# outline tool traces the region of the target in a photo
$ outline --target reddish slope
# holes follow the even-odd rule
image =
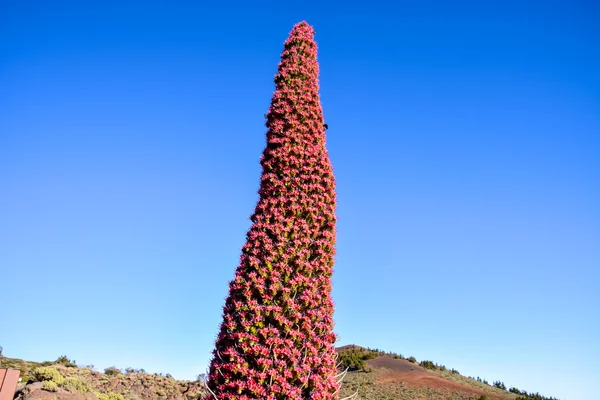
[[[505,400],[506,396],[496,396],[477,388],[464,385],[458,382],[454,382],[435,375],[429,372],[425,369],[415,364],[403,359],[395,359],[393,356],[385,355],[367,361],[368,366],[382,371],[378,376],[376,383],[393,383],[401,385],[403,387],[420,387],[433,388],[450,394],[454,392],[462,392],[473,396],[486,395],[489,399]]]

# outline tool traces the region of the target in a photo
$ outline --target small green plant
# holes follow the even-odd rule
[[[416,361],[417,361],[415,357],[411,356],[408,358],[407,359],[408,361],[412,363],[416,363]]]
[[[77,378],[71,377],[67,378],[65,378],[64,381],[61,386],[62,387],[69,390],[80,393],[85,393],[90,391],[90,388],[88,384],[84,382]]]
[[[58,385],[63,383],[64,379],[63,377],[57,369],[52,367],[36,367],[32,372],[34,380],[45,382],[46,381],[51,381]]]
[[[43,389],[49,391],[54,392],[58,391],[58,386],[56,382],[49,380],[45,381],[43,381]]]

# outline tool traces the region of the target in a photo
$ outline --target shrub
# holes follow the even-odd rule
[[[99,400],[125,400],[122,394],[110,392],[111,393],[101,394],[99,393],[95,395],[97,396]]]
[[[64,365],[68,367],[77,367],[76,362],[75,360],[71,360],[65,355],[61,355],[60,358],[59,356],[55,362],[55,363]]]
[[[347,369],[351,371],[358,370],[364,370],[366,367],[366,363],[357,352],[345,352],[340,354],[338,357],[339,368],[343,370]]]
[[[506,387],[504,383],[500,381],[495,381],[493,384],[494,387],[504,390],[506,390]]]
[[[362,370],[366,372],[370,371],[366,365],[366,361],[386,353],[380,351],[367,348],[357,347],[344,348],[338,352],[338,369],[343,370],[347,369],[351,371]]]
[[[426,360],[420,362],[420,366],[424,368],[432,370],[436,370],[437,368],[435,364],[432,361]]]
[[[58,385],[56,382],[49,380],[45,381],[43,381],[43,389],[48,390],[46,391],[56,392],[58,389]]]
[[[105,375],[114,376],[118,375],[122,373],[121,370],[113,366],[114,367],[109,367],[104,370]]]
[[[378,350],[372,350],[367,348],[362,354],[363,354],[362,359],[367,360],[373,359],[379,356],[379,355],[383,355],[384,353]]]
[[[32,372],[34,380],[45,382],[43,381],[51,381],[58,385],[63,383],[64,379],[63,377],[57,369],[53,367],[36,367]]]
[[[417,361],[415,357],[411,356],[408,358],[407,359],[408,361],[412,363],[416,363],[416,361]]]
[[[61,386],[66,389],[68,389],[72,391],[82,393],[89,392],[90,388],[88,384],[75,377],[68,377],[70,378],[65,378],[64,381]]]
[[[20,362],[14,364],[4,363],[2,362],[3,358],[0,358],[0,368],[10,368],[19,369],[20,373],[20,376],[24,378],[25,381],[25,376],[28,375],[29,371],[29,367],[27,365],[24,361],[18,361]]]

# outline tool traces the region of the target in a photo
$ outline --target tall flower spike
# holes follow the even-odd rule
[[[259,192],[260,198],[251,219],[252,223],[235,275],[229,286],[229,295],[224,306],[223,319],[210,366],[207,385],[210,391],[209,399],[304,399],[325,400],[337,398],[338,386],[334,344],[336,340],[333,319],[334,306],[331,297],[331,286],[335,249],[335,183],[332,168],[325,145],[325,128],[319,96],[317,52],[313,28],[304,21],[295,25],[285,43],[275,80],[276,87],[267,116],[267,144],[261,159],[262,173]]]

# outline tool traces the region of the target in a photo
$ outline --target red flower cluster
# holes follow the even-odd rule
[[[295,26],[285,43],[275,80],[276,88],[267,118],[267,144],[261,159],[263,171],[259,193],[260,199],[251,218],[252,222],[234,280],[230,283],[221,326],[209,371],[208,386],[212,393],[209,398],[242,400],[251,399],[335,399],[338,387],[334,347],[333,318],[334,307],[331,297],[331,280],[335,249],[335,182],[325,143],[324,122],[319,97],[317,52],[313,28],[303,21]]]

